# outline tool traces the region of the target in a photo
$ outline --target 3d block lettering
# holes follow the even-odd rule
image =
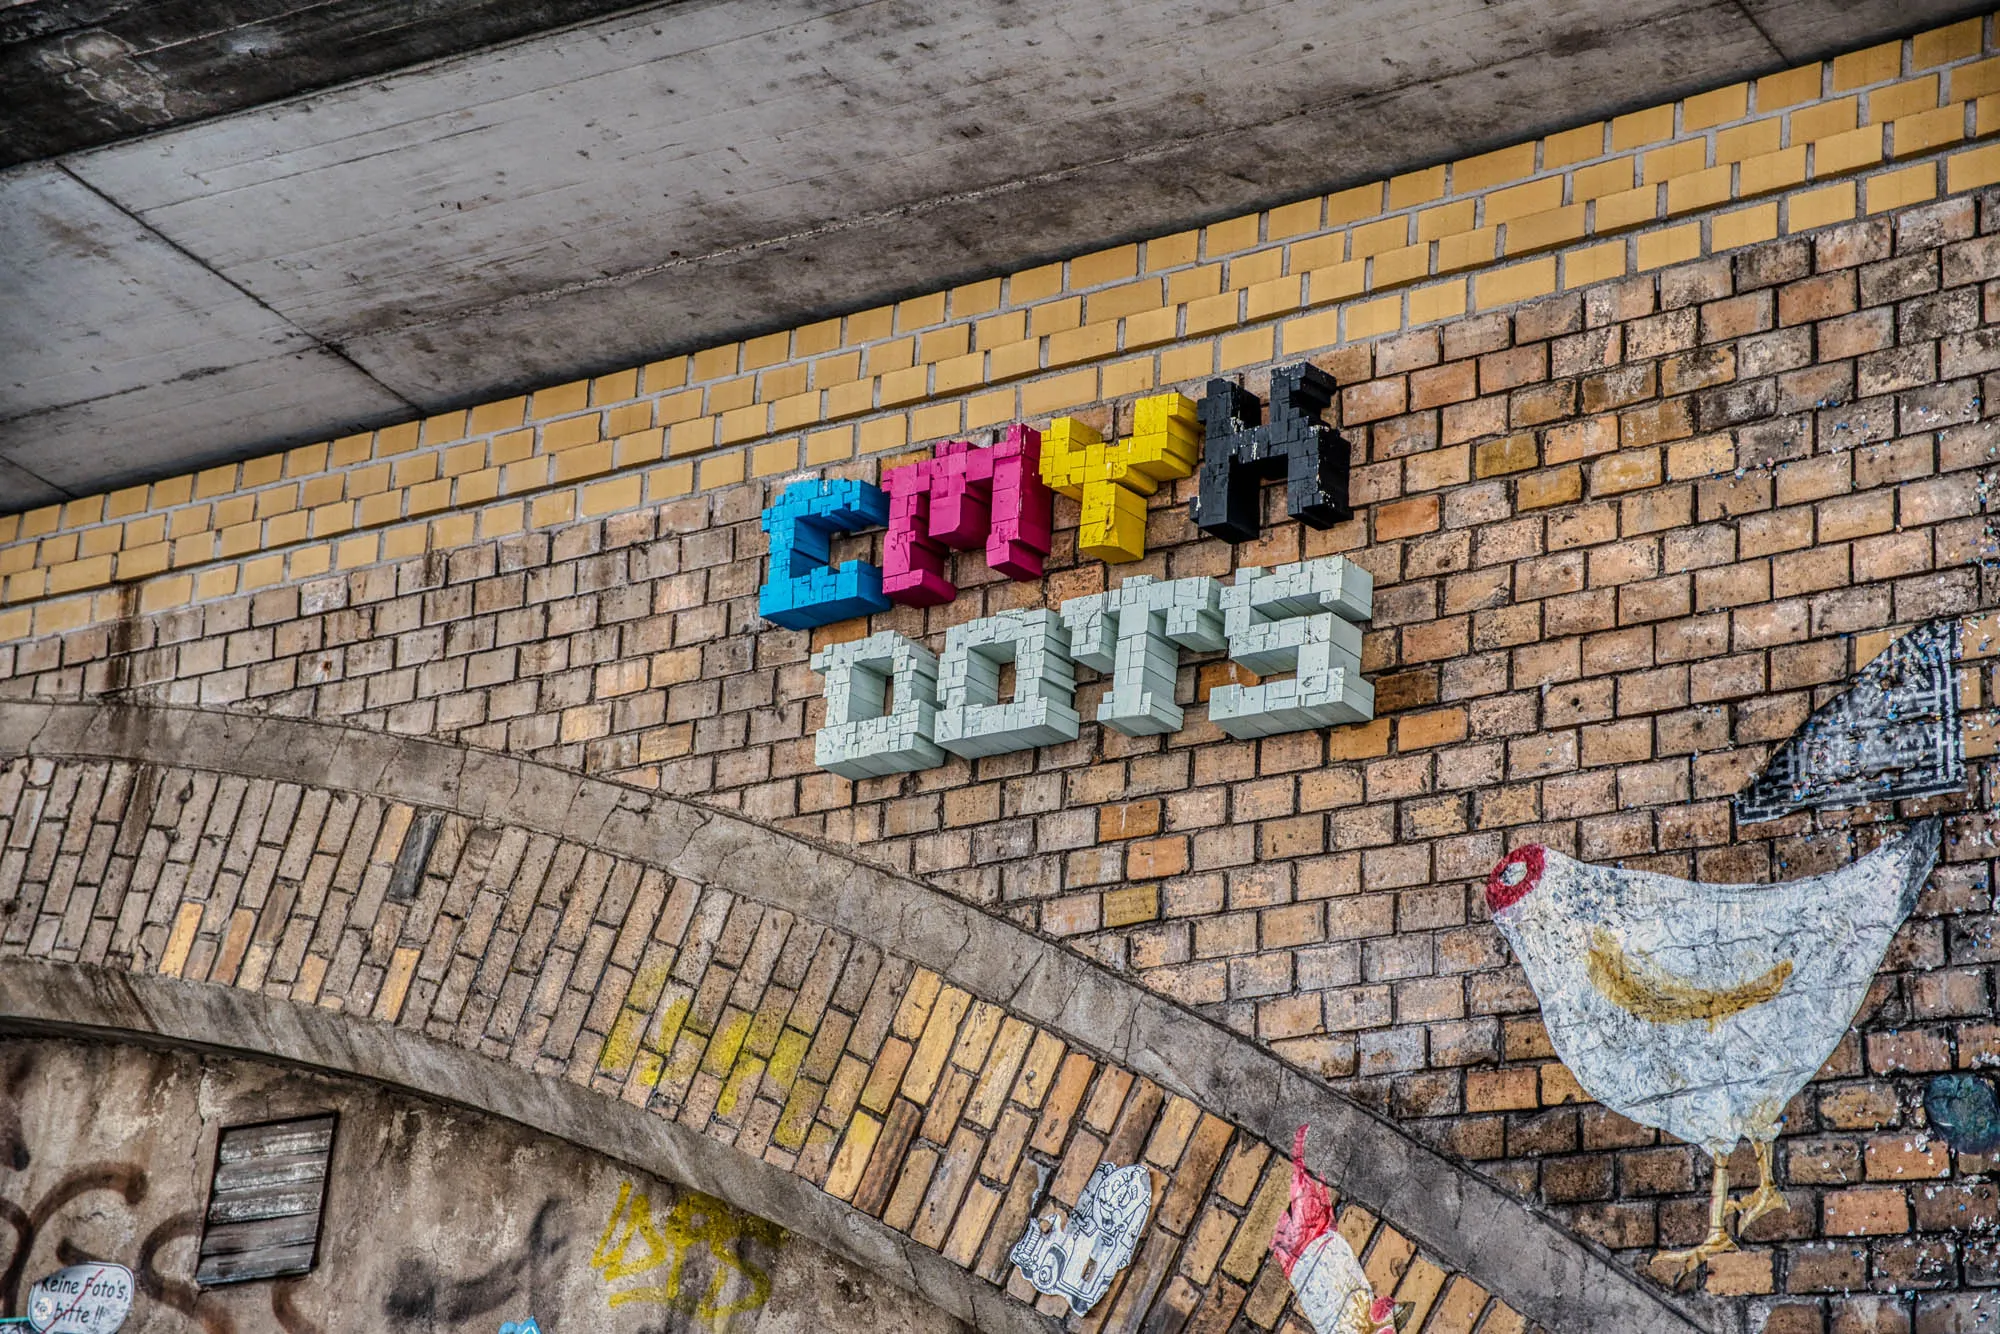
[[[1042,441],[1041,476],[1049,486],[1079,501],[1082,507],[1077,546],[1081,555],[1117,564],[1140,559],[1145,553],[1146,498],[1162,483],[1191,475],[1200,453],[1200,424],[1193,404],[1177,392],[1138,400],[1132,434],[1123,441],[1105,442],[1096,430],[1073,418],[1055,419]]]
[[[826,721],[815,737],[815,764],[853,780],[930,768],[944,763],[945,753],[935,742],[938,658],[923,647],[894,631],[881,631],[860,640],[830,646],[813,654],[810,667],[825,676]]]
[[[1052,497],[1040,474],[1041,434],[1032,428],[1015,423],[1001,442],[984,449],[962,440],[940,442],[932,459],[885,470],[881,482],[889,498],[888,533],[884,550],[883,591],[896,602],[917,607],[951,602],[958,592],[946,574],[947,549],[968,549],[984,543],[989,567],[1016,580],[1041,578],[1052,535]]]
[[[791,483],[762,515],[762,527],[769,536],[770,572],[759,594],[759,615],[788,629],[809,629],[889,609],[892,604],[882,589],[882,572],[870,562],[849,559],[836,569],[831,565],[831,540],[834,534],[853,532],[887,523],[889,499],[880,488],[862,481],[847,479],[819,479]]]
[[[935,740],[945,751],[968,757],[995,755],[1076,739],[1081,723],[1074,706],[1075,676],[1068,635],[1055,611],[1021,608],[950,628],[939,668]],[[1014,690],[1010,701],[1000,702],[1001,668],[1011,660],[1014,667]]]
[[[1064,601],[1059,613],[1070,632],[1072,658],[1084,665],[1112,675],[1112,685],[1099,704],[1095,721],[1131,737],[1177,732],[1183,724],[1183,712],[1174,702],[1179,650],[1212,651],[1225,647],[1225,635],[1217,581],[1204,577],[1161,582],[1150,576],[1134,575],[1117,588]]]
[[[1191,506],[1192,520],[1204,533],[1236,544],[1255,540],[1261,532],[1261,486],[1266,479],[1285,479],[1287,515],[1321,530],[1353,516],[1349,501],[1349,456],[1347,442],[1320,419],[1338,388],[1332,376],[1304,362],[1273,371],[1269,422],[1262,422],[1262,408],[1255,396],[1230,380],[1212,379],[1198,407],[1205,438],[1198,493]]]
[[[1234,585],[1221,591],[1220,598],[1230,659],[1263,676],[1292,671],[1293,677],[1250,686],[1226,685],[1215,688],[1209,698],[1209,717],[1227,734],[1240,739],[1370,720],[1373,716],[1373,687],[1361,678],[1361,633],[1356,623],[1369,618],[1372,602],[1372,580],[1367,572],[1339,557],[1326,557],[1265,570],[1253,566],[1237,570]]]

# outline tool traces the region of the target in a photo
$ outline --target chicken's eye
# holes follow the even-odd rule
[[[1525,863],[1517,861],[1506,866],[1501,872],[1499,877],[1502,884],[1510,888],[1520,885],[1527,877],[1528,872]]]

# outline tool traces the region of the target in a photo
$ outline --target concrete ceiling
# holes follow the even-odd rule
[[[934,0],[684,0],[607,13],[607,4],[470,0],[29,0],[0,8],[0,163],[0,322],[0,512],[457,407],[1363,181],[1796,64],[1982,11],[1946,0]]]

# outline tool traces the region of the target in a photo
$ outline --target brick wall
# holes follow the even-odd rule
[[[1450,250],[1433,234],[1388,323],[1369,324],[1374,286],[1304,314],[1321,281],[1303,244],[1333,234],[1352,257],[1367,226],[1320,199],[1292,237],[1287,212],[1102,255],[993,287],[991,317],[951,295],[677,363],[660,375],[711,377],[685,462],[651,368],[496,407],[20,518],[8,548],[6,694],[61,699],[100,695],[315,717],[510,751],[710,802],[847,847],[1071,944],[1323,1076],[1637,1263],[1704,1230],[1700,1156],[1589,1103],[1551,1054],[1531,995],[1485,916],[1477,884],[1508,846],[1537,840],[1585,858],[1712,880],[1784,879],[1839,864],[1871,844],[1888,810],[1736,828],[1727,798],[1897,627],[2000,606],[1987,494],[2000,443],[1987,409],[2000,359],[2000,196],[1978,193],[1992,149],[1949,146],[1992,129],[1976,23],[1816,66],[1819,94],[1773,120],[1765,85],[1669,110],[1658,143],[1702,147],[1653,165],[1630,120],[1597,127],[1596,154],[1653,183],[1652,208],[1610,269],[1569,268],[1598,232],[1516,265],[1497,231],[1477,273],[1437,283]],[[1303,349],[1342,384],[1336,417],[1353,449],[1356,519],[1324,533],[1287,521],[1273,491],[1262,540],[1233,549],[1191,528],[1188,483],[1154,498],[1145,559],[1117,571],[1185,578],[1339,551],[1377,579],[1364,656],[1380,714],[1373,724],[1238,743],[1220,735],[1199,706],[1230,665],[1183,656],[1184,731],[1134,740],[1087,725],[1076,743],[855,784],[813,768],[811,736],[823,717],[813,646],[891,628],[938,646],[952,623],[1099,590],[1112,572],[1074,557],[1075,504],[1060,500],[1049,577],[1014,585],[960,559],[958,601],[804,634],[760,624],[761,509],[795,468],[874,479],[907,442],[1058,410],[1124,427],[1132,395],[1230,370],[1255,389]],[[1984,1164],[1925,1138],[1919,1096],[1929,1072],[2000,1062],[1992,992],[1991,844],[1984,815],[1963,814],[1850,1039],[1789,1116],[1778,1168],[1790,1204],[1704,1275],[1709,1291],[1746,1297],[1771,1331],[1970,1330],[2000,1299],[1991,1235],[2000,1206]],[[849,424],[794,436],[777,399],[748,438],[727,425],[782,371],[811,386],[841,356],[871,388]],[[1514,181],[1459,162],[1421,199],[1389,181],[1370,206],[1415,236],[1466,187],[1469,225]],[[1735,202],[1760,190],[1723,136],[1754,123],[1810,177],[1754,230]],[[941,335],[912,408],[873,349],[924,342]],[[1146,293],[1078,372],[1065,349],[1136,280]],[[1576,202],[1583,169],[1551,157],[1552,135],[1517,166]],[[1878,166],[1951,118],[1959,129],[1890,171]],[[1171,312],[1169,339],[1136,356],[1147,310]],[[1016,311],[1018,337],[988,346],[980,321]],[[1992,703],[1983,658],[1965,672],[1974,707]],[[951,382],[959,328],[980,383]],[[816,423],[835,415],[837,387],[811,388]],[[1616,223],[1593,197],[1578,225]],[[1253,295],[1287,278],[1291,306]],[[1396,274],[1367,254],[1362,282]]]

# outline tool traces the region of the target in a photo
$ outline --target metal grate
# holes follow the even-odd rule
[[[217,1161],[200,1245],[196,1281],[208,1286],[310,1272],[315,1262],[336,1114],[224,1129],[219,1138]]]

